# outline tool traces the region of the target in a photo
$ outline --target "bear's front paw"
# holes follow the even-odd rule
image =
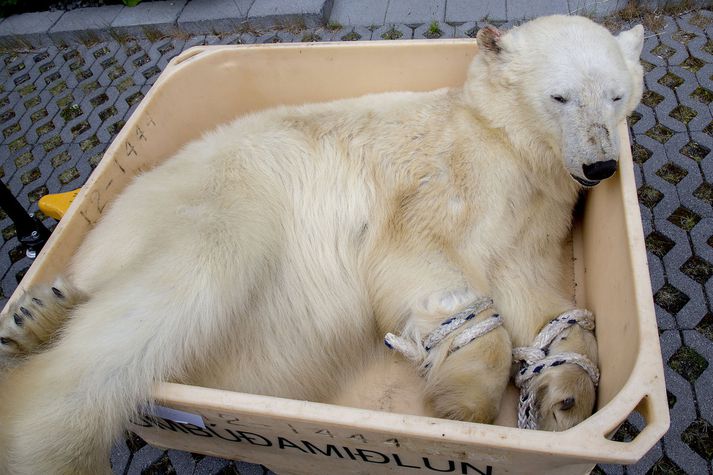
[[[64,321],[72,307],[83,301],[83,295],[64,279],[57,279],[53,285],[39,285],[32,288],[21,296],[18,301],[8,307],[8,311],[0,317],[0,363],[4,363],[15,357],[25,355],[34,351],[50,339]]]
[[[515,383],[521,390],[518,414],[518,427],[522,428],[558,431],[567,430],[587,418],[593,412],[596,396],[596,389],[599,379],[597,344],[593,333],[594,321],[591,312],[581,309],[573,309],[558,316],[545,325],[535,339],[532,346],[515,348],[513,352],[514,360],[520,362],[520,368],[515,376]]]
[[[534,407],[537,430],[561,431],[566,430],[581,422],[592,414],[596,397],[596,387],[588,373],[576,365],[569,364],[550,369],[544,373],[534,382],[530,389],[534,397]]]

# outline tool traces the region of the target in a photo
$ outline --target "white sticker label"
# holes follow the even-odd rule
[[[179,423],[184,424],[192,424],[204,429],[206,428],[204,421],[200,415],[186,412],[158,405],[154,405],[151,407],[146,409],[146,412],[152,415]]]

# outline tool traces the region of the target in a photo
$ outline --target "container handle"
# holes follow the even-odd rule
[[[168,64],[168,67],[176,66],[195,56],[204,52],[206,48],[205,46],[195,46],[186,50],[172,59]]]
[[[668,405],[658,394],[645,394],[631,412],[614,425],[610,426],[608,431],[601,435],[605,444],[615,450],[622,450],[626,452],[627,458],[634,458],[637,460],[644,456],[658,441],[666,432],[669,428],[670,422],[669,418],[663,415],[668,413],[667,407],[663,407],[662,404]],[[627,442],[610,440],[607,435],[612,433],[634,412],[639,413],[644,420],[645,426],[632,440]]]

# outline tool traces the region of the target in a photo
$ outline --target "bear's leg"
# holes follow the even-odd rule
[[[8,312],[0,316],[0,367],[18,360],[18,357],[24,356],[41,348],[43,344],[52,339],[73,308],[86,300],[86,296],[66,280],[59,277],[52,285],[41,284],[33,287],[26,292],[14,303],[9,306]]]
[[[523,246],[513,251],[508,260],[499,263],[497,272],[492,276],[493,294],[504,317],[504,323],[515,347],[528,347],[532,345],[537,335],[553,318],[576,307],[573,296],[571,279],[565,271],[566,267],[572,265],[564,244],[560,246],[552,246],[544,252]],[[565,430],[577,424],[592,414],[596,398],[596,387],[588,373],[575,364],[562,364],[546,370],[532,380],[530,391],[534,396],[535,411],[538,416],[537,427],[542,430]],[[550,345],[547,352],[549,357],[564,353],[576,353],[587,357],[594,365],[598,364],[597,342],[594,333],[575,324],[563,331]]]
[[[131,416],[149,399],[152,386],[158,381],[182,379],[198,371],[210,371],[209,360],[229,344],[230,336],[239,330],[240,315],[244,314],[250,283],[241,282],[241,275],[230,275],[174,261],[170,273],[165,262],[113,280],[111,288],[101,288],[74,311],[57,343],[9,372],[0,385],[0,472],[20,475],[81,474],[109,473],[108,450]]]
[[[437,328],[448,317],[463,310],[474,301],[485,296],[470,285],[462,273],[439,253],[415,252],[409,255],[402,248],[381,256],[373,267],[372,293],[378,322],[382,331],[394,333],[418,343],[430,332]],[[502,397],[509,379],[512,359],[510,337],[501,325],[455,351],[450,352],[451,341],[461,333],[457,330],[429,351],[428,364],[421,367],[426,383],[426,399],[439,416],[485,423],[492,422],[498,414]],[[494,312],[492,308],[477,315],[473,322],[480,322],[491,317]]]

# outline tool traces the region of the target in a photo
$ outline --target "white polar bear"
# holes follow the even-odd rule
[[[477,297],[491,296],[505,323],[449,355],[449,341],[435,348],[431,366],[424,368],[427,397],[439,415],[473,421],[492,422],[511,372],[511,347],[528,345],[547,321],[574,306],[570,296],[562,291],[564,244],[570,230],[572,207],[583,185],[592,186],[616,171],[618,123],[635,108],[642,94],[642,69],[638,62],[644,34],[640,25],[615,37],[602,27],[581,17],[554,16],[538,19],[505,33],[489,26],[477,34],[481,50],[474,60],[464,87],[423,93],[390,93],[328,103],[272,109],[243,117],[202,137],[157,168],[136,178],[87,237],[67,272],[68,281],[32,291],[0,321],[0,352],[10,366],[0,386],[0,472],[16,474],[108,474],[107,451],[131,415],[148,399],[152,382],[167,380],[314,401],[329,400],[370,355],[387,331],[418,339]],[[555,430],[569,427],[591,414],[596,393],[592,381],[577,365],[563,364],[542,374],[536,385],[540,427]],[[597,362],[594,335],[576,325],[549,347],[550,354],[576,351]],[[60,336],[46,345],[42,342],[60,325]],[[476,316],[482,322],[494,314],[491,308]]]

